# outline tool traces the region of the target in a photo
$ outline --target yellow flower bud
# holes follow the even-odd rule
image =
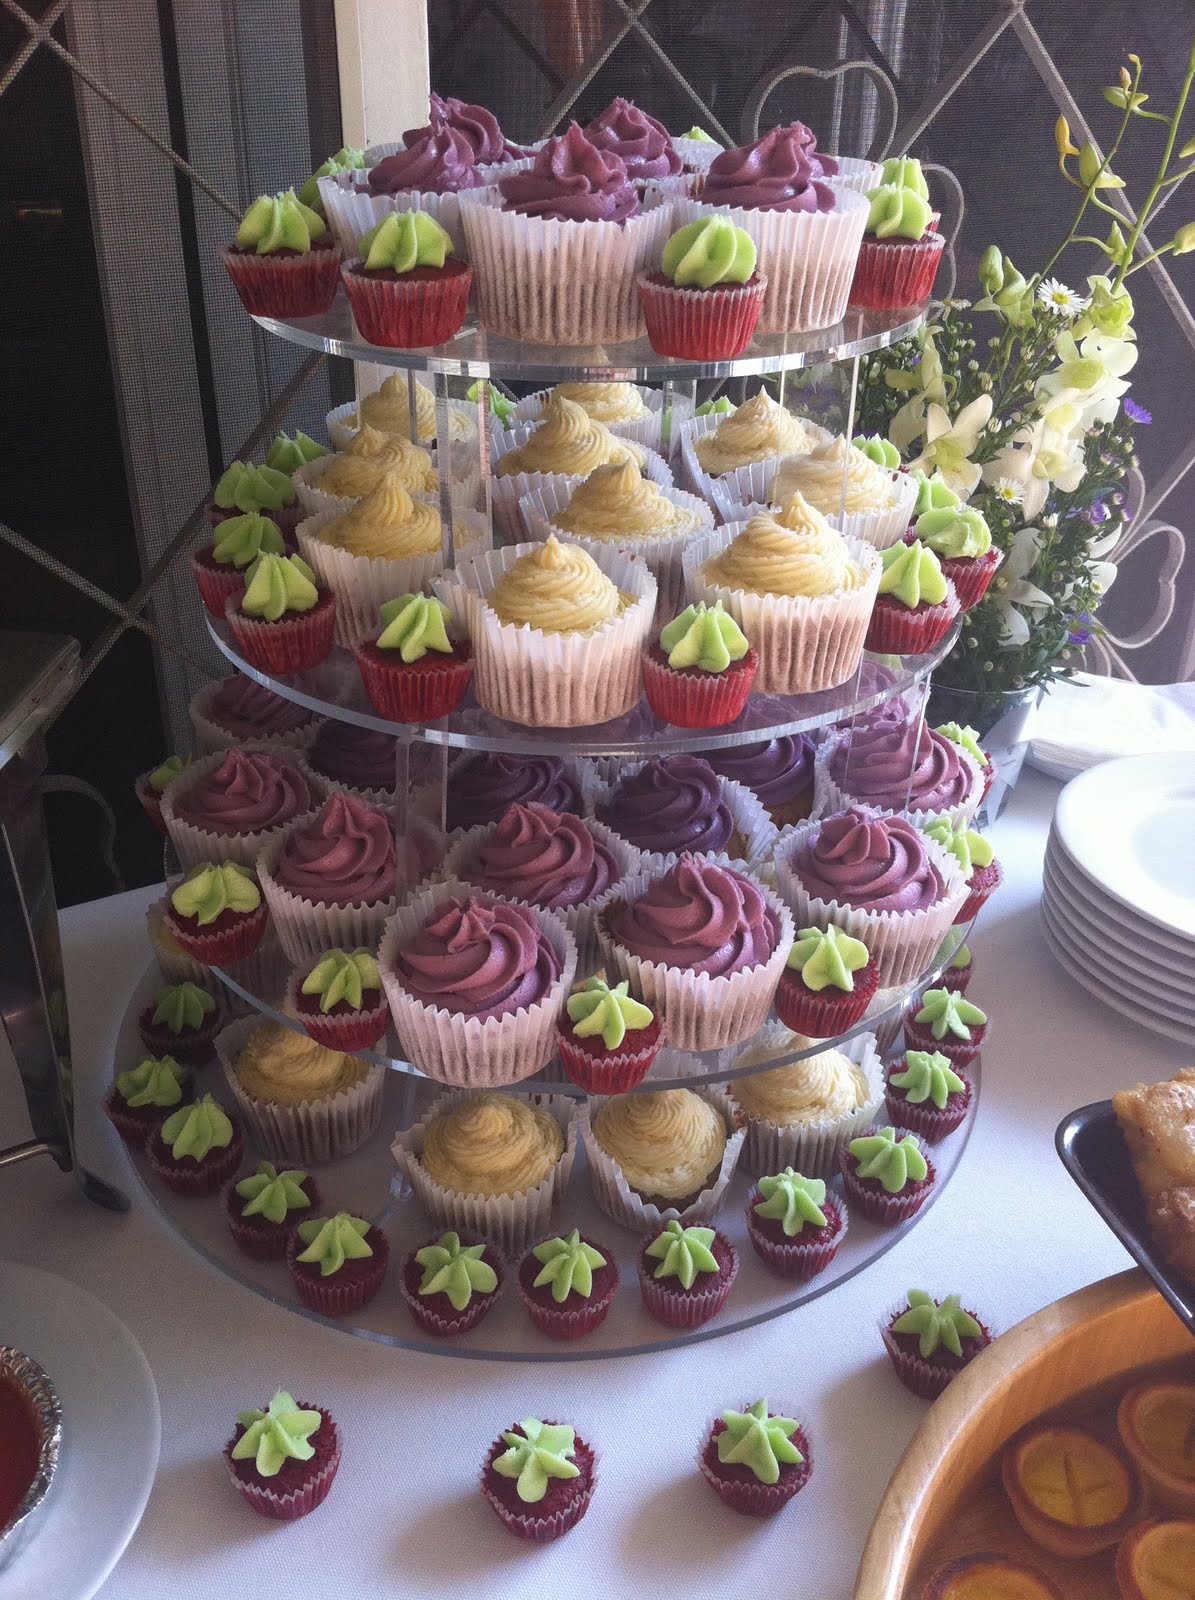
[[[1080,151],[1071,143],[1069,123],[1065,116],[1059,114],[1055,126],[1055,141],[1060,161],[1064,161],[1068,156],[1077,155]]]
[[[1195,222],[1189,222],[1178,229],[1173,240],[1173,254],[1179,254],[1189,253],[1195,249]]]

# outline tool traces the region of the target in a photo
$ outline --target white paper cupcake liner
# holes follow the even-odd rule
[[[503,477],[491,475],[491,500],[494,528],[508,544],[527,539],[528,531],[522,515],[521,500],[542,489],[558,486],[569,494],[584,480],[582,475],[558,474],[534,472],[509,474]],[[644,447],[645,462],[640,472],[663,490],[673,486],[672,472],[665,461],[654,450]],[[535,428],[534,424],[520,428],[507,430],[501,441],[495,444],[493,465],[510,451],[526,442]]]
[[[814,816],[827,816],[855,804],[875,806],[875,802],[857,797],[850,792],[850,769],[848,756],[847,783],[839,784],[830,776],[829,763],[834,751],[848,742],[850,734],[844,730],[827,736],[819,748],[815,760],[815,783]],[[952,828],[969,827],[981,801],[985,779],[983,771],[968,752],[960,747],[957,752],[961,762],[970,773],[971,785],[963,801],[947,808],[923,809],[913,806],[895,808],[920,828],[940,818],[948,819]]]
[[[357,192],[355,185],[368,182],[368,168],[318,179],[317,184],[329,226],[346,259],[361,254],[358,247],[363,236],[389,215],[409,211],[420,211],[433,217],[451,236],[456,254],[468,260],[465,233],[462,225],[460,197],[454,193],[439,194],[407,190],[390,196]],[[472,193],[489,193],[489,189]]]
[[[292,963],[315,962],[329,948],[351,949],[362,947],[376,952],[386,923],[396,904],[396,895],[372,903],[342,905],[316,902],[283,887],[274,876],[285,839],[285,831],[259,853],[256,865],[258,878],[282,947]]]
[[[865,571],[866,580],[859,588],[830,596],[808,597],[760,595],[709,583],[700,571],[705,562],[728,546],[741,528],[729,523],[688,543],[683,557],[687,599],[712,604],[719,599],[737,621],[760,657],[754,688],[756,692],[789,695],[807,694],[832,688],[847,681],[858,669],[882,569],[879,554],[872,546],[851,538],[846,540],[849,557]]]
[[[720,778],[721,792],[745,851],[744,857],[756,877],[760,868],[769,866],[778,838],[778,831],[767,810],[752,791],[735,780]],[[586,815],[599,827],[595,811],[607,803],[618,782],[639,772],[646,762],[625,762],[619,759],[616,771],[607,781],[595,783],[587,799]],[[676,863],[681,852],[651,852],[622,841],[636,850],[640,858],[637,872],[656,876]],[[731,852],[715,852],[719,859],[725,859]]]
[[[874,1027],[877,1050],[882,1057],[888,1056],[902,1032],[905,1012],[903,1005],[894,1010],[901,998],[901,989],[889,987],[878,989],[869,1006],[869,1011],[877,1015]],[[890,1011],[890,1015],[881,1017],[878,1013]]]
[[[644,386],[635,385],[636,391],[651,414],[626,421],[604,424],[617,436],[628,440],[661,453],[663,416],[663,395],[661,391]],[[553,392],[550,388],[534,392],[519,401],[509,419],[511,429],[537,424],[540,419],[543,407]]]
[[[438,1227],[479,1235],[499,1246],[508,1257],[520,1256],[531,1244],[548,1233],[566,1192],[577,1152],[576,1102],[572,1097],[547,1094],[528,1097],[529,1104],[552,1114],[565,1134],[565,1147],[558,1162],[537,1186],[513,1195],[486,1196],[461,1194],[445,1188],[427,1175],[421,1160],[427,1130],[434,1121],[469,1097],[451,1090],[436,1099],[416,1125],[397,1133],[391,1147],[396,1162],[429,1219]]]
[[[884,1096],[884,1071],[874,1034],[864,1032],[840,1045],[827,1044],[827,1049],[836,1049],[862,1070],[869,1088],[865,1105],[842,1115],[780,1126],[755,1117],[735,1100],[733,1082],[726,1085],[726,1092],[745,1120],[745,1138],[741,1162],[744,1170],[756,1177],[780,1172],[789,1166],[806,1177],[828,1179],[837,1174],[839,1148],[873,1123]],[[793,1034],[778,1023],[766,1029],[752,1055],[773,1056],[791,1052]]]
[[[681,136],[673,138],[672,143],[686,168],[705,173],[716,158],[725,151],[719,143],[713,141],[695,140]]]
[[[370,1068],[361,1082],[333,1095],[298,1104],[274,1104],[248,1095],[241,1086],[235,1070],[236,1063],[254,1029],[262,1024],[260,1015],[233,1022],[216,1036],[215,1046],[228,1086],[248,1135],[267,1158],[277,1164],[308,1167],[338,1160],[352,1153],[371,1137],[380,1124],[385,1070],[381,1065]]]
[[[638,336],[645,330],[637,292],[638,273],[656,267],[666,238],[672,230],[673,206],[670,196],[644,197],[644,209],[622,223],[547,220],[502,210],[489,190],[463,198],[461,208],[467,255],[475,267],[474,285],[481,324],[491,331],[527,342],[576,346],[621,342]]]
[[[188,713],[195,734],[200,755],[213,754],[240,742],[240,737],[211,719],[209,714],[213,701],[226,680],[219,679],[205,684],[192,697],[188,705]],[[253,743],[275,747],[290,754],[301,755],[310,747],[323,717],[313,717],[311,721],[299,728],[277,733],[262,733],[254,736]]]
[[[693,1091],[715,1108],[726,1122],[727,1140],[715,1179],[684,1209],[673,1206],[662,1208],[647,1202],[630,1186],[617,1163],[598,1143],[592,1129],[591,1101],[584,1102],[579,1110],[578,1124],[585,1151],[593,1199],[601,1211],[620,1224],[643,1234],[657,1232],[670,1218],[678,1218],[686,1224],[712,1219],[720,1209],[739,1160],[744,1138],[744,1130],[725,1094],[721,1090],[708,1088]]]
[[[640,869],[641,859],[638,851],[591,816],[586,816],[586,825],[594,838],[608,849],[618,866],[618,878],[602,893],[579,905],[555,909],[554,914],[562,920],[575,942],[577,950],[576,974],[579,978],[589,976],[601,961],[594,919],[628,875]],[[444,859],[440,877],[466,883],[472,882],[466,865],[474,853],[494,835],[498,822],[480,825],[458,834]],[[482,892],[491,897],[508,900],[534,912],[542,908],[515,895],[498,895],[492,888],[483,887]]]
[[[839,169],[838,173],[832,181],[835,186],[849,189],[864,195],[882,182],[882,164],[864,158],[834,155],[833,159],[838,163]]]
[[[714,215],[728,219],[749,233],[756,245],[758,270],[768,278],[758,325],[761,332],[809,331],[835,326],[845,315],[857,258],[869,211],[867,199],[851,188],[840,187],[829,181],[836,194],[836,208],[829,212],[786,212],[716,206],[680,196],[672,207],[675,228]]]
[[[292,475],[297,497],[306,516],[314,516],[324,513],[345,514],[355,506],[361,497],[338,496],[320,489],[320,481],[336,459],[336,455],[326,455],[304,465]],[[454,462],[454,471],[450,481],[450,492],[454,503],[470,510],[476,509],[480,488],[480,471],[476,462],[466,475],[455,470],[460,464]],[[433,489],[413,492],[413,497],[439,505],[439,492]],[[428,449],[434,468],[437,464],[436,446],[421,447]]]
[[[480,473],[480,455],[476,406],[469,401],[449,399],[448,404],[449,413],[459,420],[460,436],[454,433],[450,443],[451,473],[465,480],[472,472]],[[344,450],[358,431],[357,412],[359,403],[354,400],[335,407],[326,414],[325,421],[330,441],[336,450]],[[418,442],[422,448],[435,451],[434,461],[439,462],[439,441],[421,438]]]
[[[315,813],[314,807],[270,829],[232,834],[210,831],[196,826],[176,816],[174,809],[177,798],[205,775],[217,770],[227,756],[230,746],[227,740],[224,747],[191,763],[164,790],[161,797],[162,819],[184,872],[201,863],[230,861],[251,869],[265,845],[282,835],[293,823],[308,821]],[[299,757],[266,741],[234,741],[237,748],[249,751],[258,750],[285,757],[307,778],[307,768]]]
[[[791,865],[791,857],[820,826],[820,821],[810,819],[782,832],[774,857],[777,889],[793,913],[797,927],[827,927],[832,923],[864,943],[875,961],[884,987],[896,987],[911,982],[930,965],[933,957],[969,892],[956,859],[930,839],[925,839],[926,852],[941,873],[944,884],[943,897],[927,908],[909,911],[872,911],[809,895]],[[880,815],[890,816],[894,813],[879,811]]]
[[[726,975],[715,976],[643,960],[617,942],[607,930],[609,903],[597,920],[598,937],[607,971],[628,980],[633,991],[664,1020],[670,1048],[689,1051],[705,1051],[739,1043],[753,1035],[765,1022],[795,934],[791,911],[773,891],[760,883],[765,900],[779,918],[780,935],[775,949],[767,962]],[[629,877],[613,900],[632,901],[641,896],[658,872],[642,872]],[[715,854],[705,859],[761,880],[749,871],[748,863]]]
[[[535,544],[522,544],[483,554],[438,577],[434,590],[467,625],[475,658],[474,692],[479,705],[507,721],[527,726],[567,727],[600,724],[627,713],[642,694],[642,652],[652,626],[657,594],[655,579],[644,563],[615,550],[593,557],[619,590],[634,599],[617,615],[587,634],[550,634],[501,622],[484,601],[502,575],[522,556],[538,548]]]
[[[499,1088],[530,1076],[545,1066],[555,1050],[555,1028],[576,973],[577,951],[573,937],[556,914],[533,908],[538,926],[561,960],[561,974],[534,1005],[483,1020],[419,1001],[404,989],[394,967],[396,952],[410,942],[432,913],[451,899],[466,899],[471,895],[485,903],[500,898],[479,892],[459,880],[446,877],[415,895],[395,912],[384,933],[379,954],[379,964],[395,1028],[407,1058],[432,1080],[472,1089]]]
[[[898,543],[907,531],[916,497],[916,483],[908,473],[895,473],[893,477],[893,495],[889,504],[867,512],[832,511],[824,513],[831,525],[844,534],[870,544],[880,552]],[[762,495],[756,495],[744,502],[729,501],[715,495],[722,522],[743,524],[753,516],[763,513],[774,515],[780,507],[773,497],[774,479],[781,462],[773,462],[771,476]]]
[[[679,436],[682,477],[695,494],[709,500],[721,522],[732,520],[730,510],[740,502],[768,500],[776,469],[785,455],[777,454],[721,474],[710,474],[702,466],[694,449],[697,440],[715,431],[726,418],[722,415],[707,415],[691,418],[681,425]],[[809,451],[833,440],[833,434],[810,419],[801,416],[800,421],[810,438]]]

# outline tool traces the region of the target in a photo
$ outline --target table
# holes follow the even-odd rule
[[[139,1194],[124,1218],[89,1207],[47,1162],[0,1176],[0,1257],[39,1263],[92,1289],[124,1319],[142,1344],[161,1389],[163,1440],[158,1478],[140,1530],[100,1593],[100,1600],[236,1600],[283,1580],[289,1600],[372,1600],[372,1596],[486,1600],[532,1589],[565,1600],[600,1588],[604,1600],[762,1592],[781,1581],[789,1600],[849,1600],[858,1557],[883,1488],[926,1407],[896,1383],[876,1328],[909,1287],[962,1294],[998,1332],[1055,1298],[1128,1265],[1128,1257],[1073,1186],[1053,1152],[1053,1131],[1064,1112],[1141,1078],[1163,1078],[1183,1064],[1181,1046],[1139,1031],[1090,999],[1051,960],[1038,929],[1036,911],[1045,839],[1058,785],[1028,770],[992,836],[1006,881],[980,918],[971,993],[994,1019],[976,1125],[959,1173],[924,1221],[887,1256],[833,1293],[763,1327],[662,1356],[565,1368],[445,1361],[374,1346],[296,1318],[224,1280],[173,1237]],[[102,1175],[127,1184],[125,1157],[97,1104],[112,1075],[111,1047],[129,989],[148,961],[142,912],[159,888],[71,908],[62,917],[83,1158]],[[304,1522],[276,1527],[254,1516],[228,1488],[219,1454],[238,1409],[263,1403],[278,1385],[331,1408],[341,1425],[345,1456],[328,1503]],[[586,1520],[563,1540],[540,1551],[509,1538],[475,1491],[481,1458],[496,1432],[526,1414],[567,1419],[600,1451],[599,1485]],[[696,1451],[712,1413],[764,1395],[793,1409],[813,1440],[814,1477],[795,1503],[770,1524],[757,1525],[722,1508],[695,1470]],[[0,1128],[21,1137],[15,1075],[0,1064]]]

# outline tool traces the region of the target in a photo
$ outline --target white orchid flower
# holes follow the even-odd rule
[[[969,459],[977,447],[980,436],[992,415],[992,399],[991,395],[981,395],[962,409],[953,420],[941,405],[933,402],[928,406],[925,429],[925,448],[911,466],[931,475],[936,470],[954,491],[968,499],[981,480],[983,470]]]
[[[1054,603],[1050,596],[1028,581],[1028,575],[1036,564],[1041,552],[1042,534],[1036,527],[1028,526],[1019,530],[1014,538],[1008,554],[992,581],[987,602],[995,607],[1001,626],[999,643],[1008,649],[1023,646],[1030,638],[1029,624],[1018,607],[1033,610],[1050,608]]]
[[[1093,538],[1088,545],[1087,550],[1088,555],[1093,561],[1101,558],[1110,552],[1120,540],[1124,532],[1124,528],[1118,525],[1109,532]]]
[[[1098,422],[1111,422],[1116,416],[1121,398],[1130,386],[1124,377],[1135,365],[1138,353],[1134,343],[1092,330],[1078,344],[1069,329],[1059,336],[1055,346],[1059,359],[1058,366],[1038,380],[1035,390],[1039,413],[1050,416],[1054,425],[1066,431],[1083,431]]]
[[[1118,575],[1118,568],[1114,563],[1096,560],[1090,563],[1089,569],[1092,585],[1099,595],[1104,595],[1112,585]]]

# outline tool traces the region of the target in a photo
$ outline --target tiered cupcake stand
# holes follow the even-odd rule
[[[407,1253],[436,1231],[398,1173],[389,1147],[396,1130],[410,1126],[443,1089],[395,1053],[394,1033],[369,1058],[388,1068],[381,1128],[356,1154],[318,1173],[325,1204],[372,1218],[391,1240],[391,1269],[376,1299],[353,1317],[331,1324],[347,1333],[404,1349],[503,1361],[570,1361],[649,1353],[717,1337],[781,1316],[851,1277],[887,1251],[926,1212],[891,1230],[852,1217],[846,1240],[828,1269],[803,1286],[768,1273],[748,1242],[743,1214],[753,1178],[736,1173],[716,1222],[740,1250],[741,1271],[727,1304],[713,1321],[695,1330],[666,1329],[643,1310],[636,1275],[637,1240],[593,1204],[580,1145],[559,1221],[611,1247],[623,1278],[608,1320],[577,1345],[549,1340],[533,1328],[512,1285],[477,1328],[460,1338],[436,1341],[418,1333],[397,1290],[398,1269]],[[283,678],[265,675],[241,659],[224,626],[208,621],[215,643],[236,669],[299,706],[394,737],[396,744],[395,832],[400,863],[408,827],[443,824],[448,771],[468,751],[512,752],[590,761],[594,773],[611,779],[620,765],[663,753],[713,750],[847,722],[901,694],[912,705],[923,704],[931,672],[954,644],[955,630],[925,657],[864,659],[857,676],[829,693],[790,698],[753,695],[741,720],[729,728],[689,731],[660,722],[643,703],[616,723],[565,729],[523,727],[501,721],[471,703],[434,725],[396,725],[376,715],[365,698],[351,656],[342,650],[313,672]],[[490,379],[536,388],[555,382],[621,381],[663,386],[667,452],[694,406],[698,380],[799,373],[846,362],[837,386],[843,402],[838,426],[852,436],[858,358],[914,333],[924,315],[853,311],[833,330],[759,338],[748,355],[727,363],[697,364],[660,358],[644,340],[599,350],[553,349],[496,338],[469,322],[451,344],[422,351],[386,350],[362,343],[342,298],[326,316],[293,322],[257,318],[263,328],[292,342],[348,358],[406,369],[413,389],[416,372],[430,379],[436,401],[439,439],[448,438],[449,407],[459,407],[464,388],[475,383],[476,444],[485,519],[490,522]],[[877,1034],[881,1049],[896,1037],[905,1005],[946,967],[968,930],[957,926],[916,981],[877,993],[865,1019],[847,1034],[801,1051],[775,1020],[754,1039],[715,1053],[661,1052],[640,1090],[722,1085],[832,1047],[857,1053],[866,1034]],[[294,1313],[304,1316],[283,1263],[254,1263],[235,1248],[218,1202],[179,1198],[153,1182],[140,1153],[132,1158],[147,1193],[173,1228],[220,1271]],[[963,1153],[981,1089],[977,1061],[971,1112],[963,1128],[932,1150],[938,1178],[927,1207],[948,1183]],[[134,1060],[140,1049],[136,1019],[162,980],[152,966],[131,997],[117,1047],[117,1061]],[[231,1010],[259,1012],[297,1027],[279,1008],[281,993],[256,993],[217,968]],[[502,1091],[518,1095],[584,1096],[554,1061],[539,1075]],[[448,473],[441,472],[445,567],[454,564],[453,506]],[[223,1093],[218,1066],[200,1071],[199,1088]]]

